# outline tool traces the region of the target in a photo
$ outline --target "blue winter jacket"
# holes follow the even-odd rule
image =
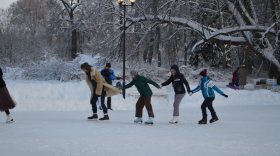
[[[214,90],[220,94],[224,94],[218,87],[214,85],[213,81],[207,76],[205,77],[203,77],[200,81],[197,87],[190,92],[195,93],[201,90],[204,98],[215,98],[215,95]]]
[[[100,72],[102,76],[103,76],[107,83],[112,84],[112,81],[116,79],[116,77],[113,70],[111,69],[107,69],[105,68],[100,71]]]

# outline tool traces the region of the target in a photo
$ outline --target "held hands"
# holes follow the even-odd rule
[[[221,95],[224,96],[226,98],[228,98],[228,95],[224,94]]]

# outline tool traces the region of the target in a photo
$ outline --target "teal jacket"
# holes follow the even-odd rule
[[[152,96],[153,93],[148,84],[152,84],[154,86],[158,88],[160,88],[160,86],[155,82],[142,76],[138,75],[136,75],[136,78],[135,78],[128,84],[124,86],[124,90],[125,89],[132,87],[134,85],[135,85],[137,89],[141,96],[145,97]]]
[[[201,90],[204,98],[215,98],[215,95],[214,90],[220,94],[222,95],[224,94],[218,87],[214,85],[213,81],[207,76],[203,78],[202,78],[199,83],[197,87],[190,92],[195,93]]]

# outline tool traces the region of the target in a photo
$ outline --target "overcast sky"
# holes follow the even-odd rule
[[[8,8],[10,4],[18,0],[0,0],[0,8]]]

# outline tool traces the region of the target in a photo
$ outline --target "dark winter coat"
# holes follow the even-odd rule
[[[107,69],[105,68],[101,70],[101,75],[103,76],[107,83],[112,84],[112,81],[116,79],[116,77],[113,70],[111,69]]]
[[[1,67],[0,70],[0,111],[3,111],[8,110],[14,108],[16,104],[15,103],[11,97],[7,88],[4,80],[3,79],[3,73]]]
[[[154,86],[158,88],[160,88],[160,86],[155,82],[142,76],[138,75],[136,75],[136,78],[135,78],[128,84],[124,86],[124,90],[125,89],[132,87],[134,85],[135,85],[137,89],[141,96],[145,97],[152,96],[153,93],[148,84],[152,84]]]
[[[176,94],[185,94],[186,92],[186,88],[185,90],[184,84],[186,87],[188,92],[190,92],[190,89],[188,81],[187,81],[182,73],[180,73],[178,66],[171,66],[173,67],[171,68],[176,70],[176,72],[175,76],[171,75],[169,79],[166,82],[162,83],[162,86],[166,86],[170,84],[171,82],[175,93]]]
[[[5,81],[3,79],[3,73],[1,67],[0,69],[0,88],[2,88],[6,87]]]

